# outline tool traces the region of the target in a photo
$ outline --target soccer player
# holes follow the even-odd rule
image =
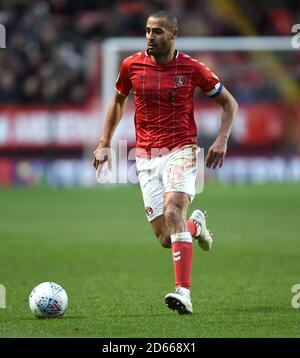
[[[206,167],[215,169],[222,166],[227,148],[227,143],[238,109],[237,102],[221,83],[216,75],[204,64],[174,48],[174,41],[178,33],[177,19],[166,12],[157,12],[148,18],[146,24],[147,49],[134,54],[122,62],[115,88],[116,92],[111,101],[105,121],[100,143],[94,152],[94,166],[99,176],[105,161],[110,166],[111,159],[109,150],[113,134],[124,112],[129,94],[133,90],[135,103],[136,153],[136,165],[147,216],[155,234],[163,247],[172,249],[175,278],[175,292],[166,295],[165,302],[170,309],[177,310],[179,314],[189,314],[193,311],[190,293],[193,244],[193,239],[197,241],[203,250],[211,250],[213,238],[207,228],[204,212],[195,209],[188,221],[186,218],[188,207],[195,195],[197,140],[197,131],[193,111],[193,93],[197,86],[222,107],[221,123],[219,131],[205,158]]]

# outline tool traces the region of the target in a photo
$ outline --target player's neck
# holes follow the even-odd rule
[[[173,49],[175,48],[173,46],[167,54],[156,57],[155,57],[151,55],[151,60],[158,65],[163,65],[167,64],[172,61],[172,59],[176,56],[177,50]]]

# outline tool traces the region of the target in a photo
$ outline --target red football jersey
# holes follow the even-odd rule
[[[169,150],[192,144],[197,144],[197,130],[194,115],[193,95],[196,87],[200,87],[202,91],[208,95],[213,96],[221,92],[222,86],[217,76],[204,64],[184,53],[177,51],[175,56],[168,64],[162,65],[155,64],[145,50],[127,58],[122,62],[119,76],[116,83],[116,90],[127,97],[133,88],[135,104],[135,119],[137,155],[149,155],[154,148],[160,149],[165,148]]]

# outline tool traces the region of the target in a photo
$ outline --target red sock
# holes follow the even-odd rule
[[[181,286],[190,289],[191,285],[192,256],[193,252],[193,247],[192,240],[191,236],[189,232],[184,232],[172,235],[171,234],[172,244],[172,252],[174,268],[175,278],[175,283],[176,287]]]
[[[192,220],[188,220],[186,223],[187,227],[187,229],[191,234],[192,237],[195,237],[197,232],[197,227],[196,223]]]

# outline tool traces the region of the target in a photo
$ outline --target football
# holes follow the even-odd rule
[[[36,316],[40,318],[51,318],[58,317],[62,316],[65,312],[67,308],[68,304],[68,297],[66,292],[63,287],[53,282],[43,282],[38,285],[34,288],[30,294],[29,299],[29,306],[32,313]]]

